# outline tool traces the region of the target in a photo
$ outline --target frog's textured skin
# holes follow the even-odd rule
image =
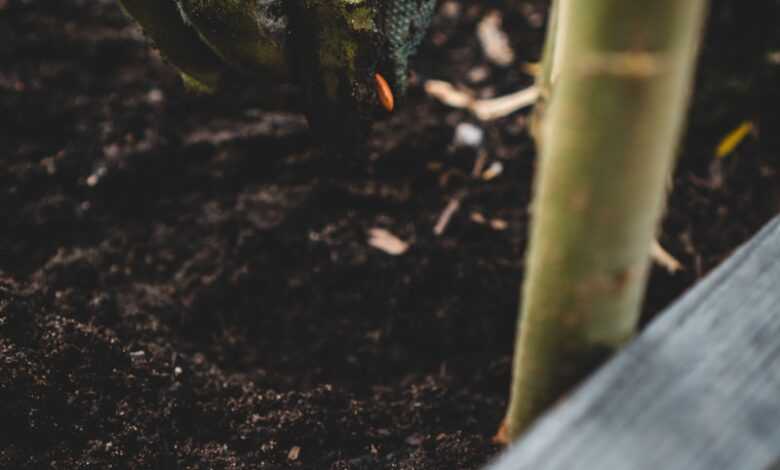
[[[127,12],[139,22],[167,59],[179,68],[186,83],[199,90],[217,89],[228,75],[239,73],[257,77],[259,86],[274,80],[292,80],[302,91],[304,105],[314,132],[324,139],[340,144],[359,140],[365,135],[372,119],[383,112],[378,103],[373,77],[377,72],[387,79],[397,99],[406,93],[409,58],[421,42],[433,16],[436,0],[119,0]]]
[[[408,63],[410,56],[414,54],[422,41],[433,17],[436,0],[387,0],[379,3],[383,18],[383,31],[386,41],[384,57],[390,72],[388,77],[391,81],[397,94],[404,95],[407,87]]]

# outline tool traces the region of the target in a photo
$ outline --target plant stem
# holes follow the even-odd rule
[[[683,127],[705,8],[705,0],[658,0],[651,2],[628,2],[624,0],[559,0],[558,9],[566,4],[566,21],[558,21],[566,34],[554,34],[558,74],[539,131],[544,143],[536,182],[532,224],[510,403],[506,421],[510,438],[516,438],[543,411],[632,337],[635,331],[648,272],[649,249],[662,211],[666,180]]]

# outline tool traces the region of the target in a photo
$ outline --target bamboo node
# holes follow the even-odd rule
[[[611,75],[623,78],[646,78],[658,75],[662,72],[664,60],[659,53],[635,51],[627,52],[603,53],[592,55],[583,59],[581,66],[584,75],[588,76],[593,75]]]

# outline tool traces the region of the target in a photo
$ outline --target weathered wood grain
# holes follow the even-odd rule
[[[550,469],[588,469],[713,470],[718,469],[769,470],[780,464],[780,220],[779,216],[661,315],[634,341],[569,397],[545,416],[489,470]]]

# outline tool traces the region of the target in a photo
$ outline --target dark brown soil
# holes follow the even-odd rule
[[[367,154],[347,160],[316,149],[300,116],[259,111],[263,91],[248,87],[209,98],[186,95],[171,70],[159,61],[111,0],[0,0],[0,207],[3,217],[0,241],[0,469],[152,468],[476,469],[499,450],[489,442],[505,409],[534,158],[524,112],[483,126],[488,160],[503,162],[504,174],[486,183],[469,177],[476,152],[451,147],[454,125],[474,118],[430,101],[417,85],[403,109],[375,129]],[[780,209],[777,65],[766,54],[777,49],[777,2],[715,2],[690,124],[660,242],[687,267],[677,275],[654,270],[644,311],[649,319],[731,252]],[[502,11],[519,61],[536,60],[541,45],[544,8],[529,2],[461,0],[457,16],[440,15],[416,65],[417,76],[453,80],[486,63],[473,33],[475,24],[489,8]],[[511,92],[532,81],[517,68],[491,67],[481,83],[462,82],[486,95]],[[754,119],[761,129],[721,163],[713,164],[712,150],[722,136],[744,119]],[[392,256],[367,245],[367,230],[383,227],[412,244],[403,256]],[[456,194],[463,202],[441,237],[431,231],[442,210]],[[472,212],[509,222],[504,231],[471,221]]]

